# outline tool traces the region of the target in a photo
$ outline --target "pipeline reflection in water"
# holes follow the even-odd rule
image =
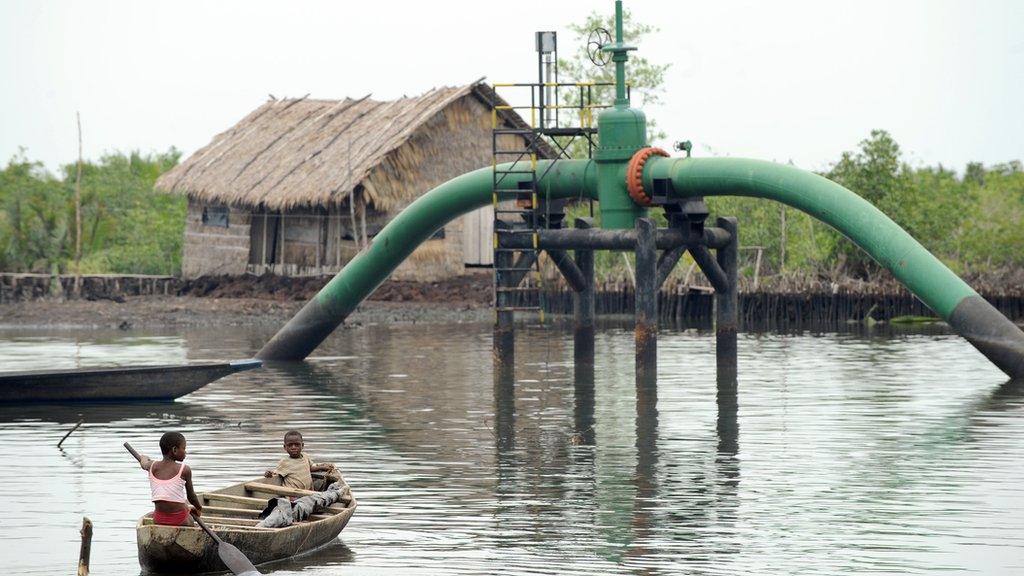
[[[202,491],[253,477],[280,458],[283,430],[300,428],[313,458],[339,463],[362,505],[336,548],[272,567],[275,574],[471,574],[505,572],[579,574],[668,573],[737,574],[788,573],[796,566],[814,573],[860,572],[919,573],[945,570],[1013,573],[1024,554],[1024,523],[1019,485],[1024,469],[1024,385],[1006,381],[964,342],[940,334],[874,333],[740,336],[740,376],[716,377],[712,337],[696,332],[662,332],[657,387],[635,383],[632,330],[606,326],[596,333],[594,365],[573,366],[572,333],[551,329],[520,331],[514,373],[492,374],[490,326],[446,326],[377,326],[341,331],[308,363],[273,366],[223,379],[173,404],[0,408],[0,498],[12,505],[0,528],[0,570],[20,574],[54,574],[75,563],[81,515],[94,519],[93,572],[117,574],[135,572],[134,521],[149,506],[146,479],[119,447],[126,439],[152,453],[160,431],[177,428],[187,434],[197,487]],[[179,335],[160,334],[190,359],[248,357],[268,335],[192,329]],[[32,334],[37,356],[73,348],[76,340],[86,357],[133,346],[128,335],[112,342],[85,334]],[[122,355],[158,364],[168,341],[148,337]],[[24,361],[24,345],[7,348],[3,342],[27,336],[0,334],[0,364],[10,348]],[[55,443],[81,417],[87,422],[56,451]]]

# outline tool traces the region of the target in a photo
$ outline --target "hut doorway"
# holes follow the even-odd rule
[[[250,246],[249,259],[250,269],[259,270],[261,274],[269,267],[277,263],[279,230],[281,217],[279,213],[270,213],[263,211],[259,213],[253,213],[250,228]]]
[[[468,213],[464,216],[463,235],[463,244],[464,266],[469,267],[489,267],[493,265],[493,231],[494,207],[489,205]]]

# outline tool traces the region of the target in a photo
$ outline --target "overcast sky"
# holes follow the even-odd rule
[[[534,30],[557,29],[563,56],[572,48],[567,26],[591,11],[613,12],[612,0],[523,0],[511,3],[445,0],[412,2],[110,1],[0,0],[0,159],[4,162],[22,147],[52,168],[76,157],[75,111],[81,111],[87,159],[109,151],[180,149],[190,154],[273,95],[336,98],[369,94],[384,99],[421,93],[435,86],[464,84],[486,75],[491,82],[535,81]],[[891,132],[914,164],[943,164],[961,170],[967,161],[995,163],[1024,157],[1024,0],[948,1],[721,1],[711,2],[626,0],[638,20],[661,28],[639,46],[641,55],[670,65],[664,106],[648,110],[672,140],[692,139],[695,154],[761,158],[792,162],[807,169],[822,169],[878,127]]]

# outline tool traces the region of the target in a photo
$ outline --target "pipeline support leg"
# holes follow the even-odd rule
[[[714,296],[716,343],[716,363],[720,383],[722,378],[737,374],[738,289],[738,229],[736,217],[723,217],[718,219],[718,226],[727,230],[731,236],[729,244],[717,250],[716,259],[725,277],[725,290],[716,290]]]
[[[496,318],[493,336],[493,364],[496,377],[500,378],[505,375],[511,374],[514,369],[514,312],[512,308],[512,293],[501,289],[511,287],[510,282],[514,260],[513,252],[506,250],[495,251],[494,259],[496,292],[495,296]]]
[[[657,261],[658,257],[655,239],[656,226],[653,220],[648,218],[641,218],[636,220],[637,240],[636,249],[635,328],[636,377],[638,389],[642,384],[652,384],[656,382],[658,317],[657,312]]]
[[[579,270],[584,281],[582,289],[573,292],[574,322],[574,361],[576,371],[584,370],[588,367],[592,373],[594,362],[594,330],[595,302],[594,255],[592,250],[586,249],[575,249],[575,256],[576,265]],[[593,223],[587,218],[577,218],[575,224],[576,228],[590,228]]]

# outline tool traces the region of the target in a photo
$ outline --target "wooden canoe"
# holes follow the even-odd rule
[[[304,521],[282,528],[255,528],[260,511],[266,506],[268,499],[277,496],[300,496],[312,493],[272,484],[273,479],[260,478],[211,492],[199,494],[204,506],[203,520],[222,540],[235,546],[256,565],[310,552],[334,541],[348,522],[357,507],[354,497],[336,504]],[[212,539],[197,527],[173,527],[153,524],[151,512],[141,518],[137,525],[137,541],[139,562],[144,574],[196,574],[222,572],[228,570],[220,560]]]
[[[209,383],[229,374],[260,367],[262,362],[254,359],[229,362],[202,362],[180,365],[70,369],[15,372],[0,372],[0,403],[41,402],[101,402],[143,400],[171,400],[195,391]]]

